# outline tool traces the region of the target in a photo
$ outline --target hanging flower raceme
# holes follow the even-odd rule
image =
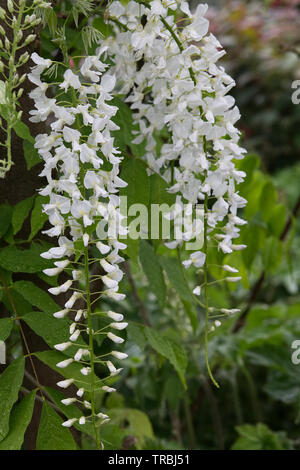
[[[246,151],[239,146],[240,133],[235,125],[240,116],[233,97],[228,94],[236,82],[217,63],[225,53],[220,43],[212,34],[208,34],[209,23],[205,16],[208,6],[203,4],[198,5],[195,12],[191,12],[187,1],[175,0],[153,0],[148,3],[132,0],[125,6],[115,1],[109,8],[108,18],[114,19],[115,35],[104,42],[115,63],[112,69],[133,112],[133,116],[140,129],[133,143],[145,142],[145,156],[150,170],[159,173],[170,185],[169,191],[177,195],[177,207],[189,203],[194,211],[200,202],[203,209],[202,223],[195,227],[192,223],[183,233],[182,237],[168,244],[170,248],[180,247],[184,242],[203,237],[203,247],[190,252],[189,258],[182,262],[186,268],[193,266],[204,271],[204,305],[206,309],[206,341],[207,337],[209,311],[207,297],[208,262],[207,257],[209,244],[215,244],[225,255],[245,247],[234,242],[240,232],[240,227],[246,222],[239,217],[238,211],[245,206],[246,200],[239,195],[237,185],[245,180],[245,173],[237,169],[235,161],[243,158]],[[167,128],[168,141],[165,134],[159,153],[155,136]],[[228,275],[222,281],[238,282],[241,277]],[[224,272],[237,273],[236,268],[224,267]],[[194,291],[194,295],[201,296],[201,289],[198,285]],[[170,216],[176,222],[176,210]],[[220,324],[219,319],[212,329]]]
[[[131,1],[125,6],[118,2],[113,2],[108,13],[118,21],[114,26],[116,35],[105,42],[115,62],[113,70],[122,85],[121,93],[126,94],[140,131],[134,143],[146,142],[146,158],[149,166],[153,171],[158,172],[170,183],[170,192],[179,195],[179,204],[186,201],[194,206],[201,201],[205,210],[204,221],[207,226],[207,239],[214,239],[225,254],[244,247],[233,243],[239,236],[239,227],[245,223],[238,215],[238,210],[244,207],[246,202],[239,194],[236,187],[247,176],[236,168],[234,160],[242,159],[246,151],[239,146],[240,133],[235,125],[240,116],[233,97],[227,94],[236,83],[216,62],[226,53],[213,35],[208,33],[209,23],[205,16],[208,6],[200,3],[192,14],[186,1],[172,1],[154,0],[147,6],[140,2]],[[205,264],[206,252],[194,252],[184,263],[186,268],[193,265],[199,268]],[[166,127],[169,132],[169,141],[163,144],[158,155],[155,133]],[[176,23],[173,13],[178,7],[181,15]],[[170,244],[172,248],[183,243],[178,241]],[[198,235],[191,231],[189,240]]]
[[[43,232],[51,237],[58,237],[58,246],[51,248],[40,256],[54,260],[54,267],[43,271],[49,276],[58,276],[63,272],[68,274],[67,279],[56,287],[49,288],[49,292],[54,295],[64,294],[68,296],[64,308],[53,315],[57,318],[72,317],[69,340],[54,347],[59,351],[65,351],[70,356],[58,363],[57,368],[66,368],[74,362],[81,364],[82,381],[72,378],[60,381],[58,385],[64,389],[73,384],[78,387],[77,397],[63,400],[65,406],[79,401],[87,411],[79,420],[79,424],[84,424],[88,420],[93,422],[96,437],[99,441],[97,430],[99,425],[110,419],[104,414],[96,410],[95,393],[97,389],[109,393],[115,390],[107,384],[107,379],[118,374],[122,369],[116,367],[110,359],[123,359],[127,357],[125,353],[115,350],[103,356],[96,356],[93,347],[94,338],[98,335],[109,338],[115,346],[124,341],[119,332],[127,327],[122,314],[110,311],[102,312],[92,309],[97,299],[90,297],[98,290],[99,297],[110,297],[117,301],[121,300],[126,296],[118,291],[123,274],[119,265],[124,260],[118,252],[127,247],[118,240],[119,235],[127,232],[120,222],[118,190],[127,184],[119,178],[119,165],[122,160],[111,133],[119,128],[112,120],[118,109],[109,103],[112,98],[111,94],[115,86],[115,78],[100,59],[104,51],[100,50],[98,55],[86,57],[82,63],[78,74],[66,67],[62,80],[54,94],[52,90],[50,98],[47,93],[51,85],[43,78],[52,64],[51,60],[46,60],[34,53],[31,57],[35,64],[28,78],[37,86],[29,95],[34,101],[36,110],[31,111],[31,121],[36,122],[50,120],[50,133],[37,135],[35,146],[44,162],[44,168],[40,176],[47,178],[47,184],[39,193],[49,198],[43,209],[48,216],[51,228]],[[100,268],[99,273],[93,275],[90,267],[96,263],[95,254],[91,255],[91,248],[98,249]],[[100,380],[95,374],[95,364],[102,364],[108,372],[107,378]],[[105,326],[95,332],[92,321],[94,316],[103,318]],[[64,422],[63,426],[71,426],[78,420],[74,418]],[[75,353],[69,354],[71,346]],[[95,289],[98,283],[103,287]]]

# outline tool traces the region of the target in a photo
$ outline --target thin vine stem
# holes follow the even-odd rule
[[[208,263],[207,259],[208,251],[208,241],[207,237],[208,225],[206,216],[208,212],[208,197],[206,193],[204,204],[204,241],[203,250],[206,256],[204,265],[203,269],[204,273],[204,286],[205,308],[205,358],[207,370],[210,378],[215,386],[219,389],[219,385],[216,381],[212,373],[209,362],[208,353],[208,345],[209,323],[209,312],[208,289]]]
[[[86,247],[84,251],[85,267],[86,296],[87,312],[88,317],[89,339],[90,360],[91,374],[91,407],[93,427],[94,428],[96,444],[98,450],[101,450],[101,445],[99,437],[98,430],[96,425],[95,400],[95,366],[93,342],[92,316],[91,301],[91,297],[89,281],[89,262],[88,247]]]
[[[6,132],[7,136],[6,140],[7,154],[6,172],[9,171],[12,165],[11,137],[14,121],[15,115],[15,102],[12,95],[13,89],[13,81],[15,74],[16,70],[15,63],[15,58],[18,47],[17,46],[18,42],[17,39],[20,28],[23,13],[25,4],[21,2],[19,9],[16,24],[13,31],[13,41],[9,61],[12,65],[9,66],[9,75],[6,87],[6,93],[9,104],[8,108],[7,123],[7,127]]]

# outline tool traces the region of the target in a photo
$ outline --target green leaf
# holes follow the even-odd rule
[[[23,140],[23,150],[26,163],[27,167],[27,170],[29,170],[34,166],[41,162],[42,161],[37,150],[35,148],[33,144],[34,142],[27,140]]]
[[[66,319],[59,319],[55,318],[52,314],[44,312],[30,312],[23,316],[22,319],[24,321],[29,325],[32,330],[44,339],[49,346],[54,347],[54,345],[62,343],[68,341],[70,336],[69,330],[70,326],[70,321]],[[65,354],[68,356],[74,356],[79,347],[73,346],[66,350]],[[85,347],[86,345],[81,337],[76,341],[76,344],[80,344]]]
[[[25,199],[21,201],[14,207],[12,217],[13,235],[17,234],[22,227],[22,226],[30,211],[32,207],[34,199],[34,195],[30,197]]]
[[[148,207],[149,201],[149,177],[148,177],[145,165],[139,160],[128,160],[122,168],[121,177],[124,181],[128,183],[127,187],[121,188],[120,195],[127,196],[127,204],[128,210],[132,204],[142,204]]]
[[[73,378],[78,381],[82,383],[83,379],[84,380],[80,370],[83,366],[79,363],[73,362],[67,367],[62,369],[56,366],[57,363],[67,359],[69,357],[64,354],[58,351],[52,351],[49,350],[40,352],[33,353],[39,360],[58,373],[67,379]],[[89,386],[88,384],[84,386],[88,392]]]
[[[29,281],[14,281],[12,288],[16,291],[26,300],[32,305],[38,308],[44,312],[53,313],[61,309],[59,305],[45,292],[34,284],[33,282]]]
[[[99,31],[101,31],[100,32],[104,38],[108,38],[109,36],[113,34],[113,29],[112,25],[107,22],[105,22],[103,18],[99,17],[98,17],[94,19],[93,23],[93,27]]]
[[[5,341],[9,336],[11,332],[13,325],[13,319],[11,318],[3,318],[1,319],[0,320],[0,341]]]
[[[277,204],[273,209],[268,221],[268,225],[271,231],[276,237],[280,237],[281,233],[282,233],[286,223],[287,217],[287,212],[286,207],[282,204]]]
[[[46,401],[44,401],[38,433],[36,447],[37,450],[76,450],[76,444],[69,429],[62,426],[62,419]]]
[[[31,136],[30,131],[27,125],[22,122],[19,119],[13,127],[14,130],[19,137],[33,144],[34,144],[35,141],[33,137]]]
[[[7,435],[9,431],[9,418],[11,410],[18,397],[18,393],[23,381],[24,369],[25,361],[24,357],[20,357],[9,365],[0,376],[0,441],[4,439]]]
[[[282,257],[282,245],[280,241],[276,238],[274,237],[269,237],[265,242],[263,248],[262,258],[265,271],[267,272],[271,272],[275,270],[277,268],[281,261]]]
[[[163,268],[166,272],[170,283],[181,299],[194,331],[197,329],[198,323],[197,315],[194,308],[194,301],[188,285],[183,273],[183,268],[177,258],[172,258],[160,257],[160,263]]]
[[[65,398],[65,395],[61,392],[50,387],[45,387],[45,389],[50,396],[53,401],[59,409],[68,419],[75,418],[79,419],[82,415],[82,411],[74,404],[69,405],[67,406],[62,404],[61,400]],[[93,426],[91,422],[86,422],[85,425],[79,425],[77,421],[74,425],[74,427],[81,431],[85,432],[93,436],[94,436],[94,431]]]
[[[150,175],[149,179],[150,187],[150,204],[161,204],[165,203],[171,206],[176,202],[176,195],[172,194],[168,192],[169,185],[161,176],[155,173],[155,174]]]
[[[2,204],[1,206],[0,204],[0,237],[2,238],[6,233],[9,227],[11,222],[11,218],[13,209],[10,205],[6,204]]]
[[[40,254],[46,250],[45,246],[36,243],[32,243],[29,249],[24,250],[19,248],[16,246],[6,246],[0,250],[0,266],[8,271],[17,272],[33,273],[41,271],[49,267],[50,265],[49,260],[41,258]]]
[[[193,301],[193,299],[190,290],[183,274],[183,269],[178,259],[176,258],[172,258],[160,257],[160,261],[161,265],[166,272],[169,280],[171,284],[182,299],[189,302]]]
[[[144,331],[144,326],[142,325],[138,325],[131,323],[130,322],[127,328],[130,339],[135,343],[136,343],[141,350],[145,350],[144,349],[147,343]]]
[[[132,112],[128,105],[124,101],[124,97],[115,97],[111,102],[112,105],[117,106],[118,110],[116,116],[112,119],[121,129],[113,133],[114,134],[116,146],[118,146],[123,152],[127,152],[129,148],[132,153],[135,157],[141,157],[145,154],[144,148],[144,144],[135,145],[131,143],[135,136],[133,133],[133,131],[139,128],[133,124]]]
[[[24,439],[24,435],[27,428],[31,420],[33,412],[36,391],[32,391],[18,404],[11,414],[9,425],[9,432],[5,439],[0,443],[0,450],[19,450],[21,447]]]
[[[232,450],[283,450],[284,448],[281,441],[279,437],[279,433],[276,433],[270,430],[265,424],[260,423],[255,426],[246,424],[236,428],[240,436],[237,440],[232,447]]]
[[[123,422],[127,422],[129,424],[126,428],[126,435],[136,437],[137,441],[136,446],[138,450],[141,450],[147,439],[153,439],[154,437],[152,426],[150,421],[147,415],[141,411],[136,409],[122,408],[115,408],[108,411],[112,421],[117,423],[121,426]]]
[[[149,177],[150,188],[149,209],[149,218],[150,222],[149,227],[151,227],[151,238],[160,240],[164,239],[168,239],[170,236],[171,221],[169,221],[162,215],[169,212],[176,201],[176,198],[174,194],[168,193],[169,185],[158,174],[154,174]],[[165,230],[162,228],[165,227]]]
[[[148,280],[150,289],[154,294],[156,296],[161,307],[163,307],[165,303],[166,289],[165,282],[161,267],[159,261],[158,257],[155,255],[153,247],[148,242],[144,240],[140,240],[140,250],[139,254],[142,267],[145,274]]]
[[[55,35],[57,24],[57,15],[56,11],[52,8],[51,7],[45,9],[45,21],[48,26],[52,36],[56,36]]]
[[[32,240],[35,235],[42,229],[45,223],[48,219],[48,215],[43,212],[42,211],[42,206],[47,203],[47,198],[44,197],[40,195],[36,197],[34,205],[31,216],[31,231],[29,239]]]
[[[277,192],[272,182],[267,182],[263,188],[260,199],[260,204],[262,216],[263,220],[268,221],[272,213],[275,206],[276,206],[277,196]]]
[[[157,331],[151,328],[145,328],[145,333],[149,342],[153,349],[163,356],[168,359],[173,366],[177,372],[180,379],[185,389],[186,388],[185,373],[187,365],[187,359],[186,352],[180,344],[169,338],[163,333]]]

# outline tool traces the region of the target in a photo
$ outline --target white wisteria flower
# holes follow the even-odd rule
[[[44,232],[51,237],[58,237],[58,245],[41,254],[44,259],[54,259],[54,267],[43,271],[48,276],[67,275],[59,285],[49,288],[49,293],[56,296],[65,295],[65,308],[54,313],[54,317],[60,319],[66,318],[70,314],[73,319],[69,329],[69,340],[55,345],[54,348],[67,356],[56,364],[58,368],[68,371],[78,362],[83,380],[74,377],[59,381],[58,386],[66,388],[73,384],[78,387],[77,396],[81,398],[88,396],[82,403],[91,414],[79,419],[81,425],[91,421],[95,428],[95,435],[98,439],[97,426],[109,420],[106,414],[97,412],[95,397],[95,384],[100,382],[103,391],[111,392],[115,389],[105,386],[105,379],[95,378],[95,354],[91,346],[95,332],[92,327],[91,286],[94,281],[90,275],[90,264],[93,263],[90,249],[93,245],[98,248],[101,269],[107,273],[101,279],[107,288],[102,294],[121,300],[126,296],[118,291],[123,274],[118,265],[125,260],[118,253],[127,246],[118,242],[119,230],[124,232],[125,228],[119,228],[114,221],[121,218],[118,193],[120,187],[127,185],[119,176],[119,166],[122,160],[119,150],[115,146],[111,132],[117,130],[118,126],[112,120],[118,109],[109,104],[116,81],[114,74],[106,72],[107,64],[101,62],[101,52],[94,56],[89,56],[84,59],[78,72],[67,68],[63,75],[63,81],[57,86],[70,97],[60,103],[58,91],[56,98],[49,98],[45,95],[50,86],[43,79],[43,72],[53,64],[50,59],[45,60],[34,52],[32,59],[35,65],[29,75],[29,79],[36,87],[30,94],[36,109],[30,112],[32,122],[46,121],[51,115],[50,132],[36,136],[35,146],[44,162],[44,167],[40,176],[46,178],[46,186],[40,190],[40,194],[49,198],[42,208],[52,227]],[[96,237],[99,232],[97,228],[100,222],[113,226],[114,236],[102,241]],[[123,330],[128,324],[123,321],[123,315],[109,311],[106,315],[115,322],[109,326],[113,329]],[[104,334],[114,342],[119,344],[125,341],[108,330]],[[117,375],[123,369],[118,369],[108,360],[109,376]],[[120,360],[124,359],[128,355],[114,350],[111,355]],[[78,421],[76,417],[63,422],[63,426],[69,427]],[[62,400],[66,406],[79,400],[71,397]],[[89,126],[91,131],[82,133],[81,121],[84,126]],[[85,342],[83,332],[89,336],[89,342]],[[82,289],[81,281],[85,284],[85,290]],[[79,308],[79,302],[85,306]]]

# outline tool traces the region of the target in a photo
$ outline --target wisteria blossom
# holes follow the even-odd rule
[[[179,196],[178,203],[190,203],[195,205],[201,201],[205,207],[205,220],[207,224],[207,237],[213,238],[225,254],[244,247],[233,243],[239,236],[240,226],[246,223],[238,216],[238,210],[244,207],[246,202],[239,194],[237,186],[247,176],[236,168],[234,161],[242,159],[246,151],[239,146],[240,133],[235,125],[240,116],[233,97],[228,94],[235,85],[234,81],[217,62],[226,53],[214,35],[208,33],[209,23],[205,16],[208,6],[203,4],[198,5],[195,12],[191,12],[187,1],[166,1],[156,0],[149,3],[149,8],[141,2],[131,1],[125,6],[115,1],[109,9],[110,16],[118,20],[114,26],[116,34],[104,43],[115,64],[112,69],[121,87],[121,92],[127,95],[126,101],[130,104],[134,118],[140,129],[134,143],[146,142],[145,157],[151,170],[160,173],[170,185],[169,191]],[[185,267],[192,265],[199,267],[204,265],[206,254],[200,251],[192,253],[184,263]],[[155,132],[167,128],[169,132],[169,141],[163,144],[158,155]],[[184,241],[191,239],[204,230],[203,226],[198,231],[185,234]],[[181,12],[176,24],[172,11],[178,8]],[[171,249],[182,242],[178,241],[170,244]]]
[[[105,335],[116,346],[125,340],[117,333],[127,327],[122,314],[110,311],[101,313],[91,308],[91,286],[97,283],[104,286],[100,294],[118,301],[124,299],[125,295],[119,292],[119,283],[124,275],[118,265],[124,260],[118,252],[127,246],[118,241],[119,232],[113,238],[97,239],[98,225],[104,222],[110,229],[111,221],[125,234],[127,230],[114,222],[119,214],[119,189],[127,184],[119,177],[119,165],[122,159],[119,151],[115,146],[111,131],[117,130],[118,126],[112,120],[118,109],[109,103],[112,98],[111,93],[115,85],[115,76],[106,70],[108,66],[100,60],[102,51],[98,55],[85,58],[78,74],[67,68],[64,73],[63,80],[58,86],[56,98],[46,96],[49,85],[41,76],[52,64],[50,59],[45,60],[35,53],[31,56],[35,64],[28,78],[37,86],[30,94],[36,109],[30,112],[33,123],[50,119],[50,133],[37,135],[35,146],[44,162],[44,167],[40,176],[46,178],[47,184],[39,193],[49,198],[43,209],[48,216],[51,227],[43,232],[49,236],[58,238],[58,245],[43,253],[41,257],[53,260],[55,266],[44,271],[47,276],[56,276],[63,272],[68,273],[68,279],[56,287],[50,287],[49,292],[53,295],[64,294],[68,296],[63,309],[53,314],[57,318],[72,317],[69,341],[54,346],[59,351],[68,351],[71,346],[77,347],[74,355],[59,362],[56,367],[64,369],[74,362],[81,364],[82,381],[69,379],[58,382],[59,387],[66,388],[73,384],[78,387],[77,397],[63,400],[65,406],[79,401],[84,408],[91,411],[79,418],[79,425],[91,420],[95,426],[108,421],[109,417],[95,409],[95,391],[100,389],[110,394],[114,389],[106,385],[106,379],[100,380],[94,374],[95,363],[100,363],[107,367],[108,378],[117,375],[122,369],[115,366],[109,356],[118,360],[128,357],[125,353],[114,351],[104,357],[96,357],[93,348],[93,338],[97,335]],[[100,274],[92,276],[90,266],[94,263],[88,250],[93,246],[98,249]],[[108,320],[107,325],[98,331],[93,331],[92,315],[99,315]],[[72,418],[62,424],[67,427],[72,426],[78,419]],[[82,336],[85,332],[90,339],[87,344]]]

